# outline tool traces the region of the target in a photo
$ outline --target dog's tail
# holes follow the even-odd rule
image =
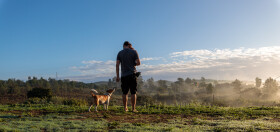
[[[91,93],[93,97],[96,96],[97,92],[98,93],[95,89],[91,89]]]

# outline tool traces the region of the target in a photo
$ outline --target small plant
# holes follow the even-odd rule
[[[119,122],[109,122],[108,125],[109,130],[110,129],[114,129],[118,127],[120,124]]]
[[[106,113],[103,113],[103,117],[106,118],[110,118],[112,116]]]
[[[63,102],[64,105],[79,106],[84,106],[88,105],[87,101],[80,99],[72,98],[70,99],[65,99]]]
[[[143,126],[147,124],[143,123],[139,122],[141,123],[131,123],[135,126]]]

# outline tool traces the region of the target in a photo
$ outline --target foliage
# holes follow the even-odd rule
[[[87,101],[80,99],[70,98],[72,99],[69,99],[63,100],[63,104],[66,105],[70,105],[73,106],[71,105],[76,106],[87,106],[88,105]]]
[[[30,91],[28,91],[27,96],[29,98],[36,98],[34,97],[39,98],[51,98],[52,96],[51,90],[49,89],[40,88],[36,87],[38,88],[34,88]]]
[[[86,100],[73,98],[68,98],[53,96],[55,97],[49,98],[51,99],[43,98],[30,98],[25,101],[24,104],[32,105],[33,104],[38,104],[51,105],[55,104],[53,105],[61,105],[78,106],[88,106],[88,104]]]
[[[241,80],[240,82],[237,78],[233,83],[232,81],[232,84],[236,93],[240,93],[242,87],[241,86]]]
[[[262,84],[262,80],[260,78],[256,77],[255,82],[257,84],[255,84],[258,89],[261,85]]]
[[[270,77],[270,78],[267,79],[264,84],[264,93],[269,94],[267,95],[272,95],[277,93],[278,89],[278,83],[275,81],[277,80],[275,80]]]
[[[213,94],[213,90],[214,88],[212,84],[210,84],[212,83],[208,84],[206,88],[207,94]]]

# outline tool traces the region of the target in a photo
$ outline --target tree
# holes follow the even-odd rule
[[[8,89],[8,93],[10,94],[14,94],[18,93],[18,89],[15,79],[8,79],[7,83]]]
[[[240,93],[242,87],[241,86],[241,80],[240,82],[237,78],[233,83],[232,81],[232,84],[234,88],[235,92]]]
[[[155,88],[154,79],[153,78],[149,78],[148,80],[147,78],[147,82],[149,89],[154,89]]]
[[[191,79],[187,77],[185,81],[186,84],[191,84],[192,80]]]
[[[165,80],[159,80],[157,81],[158,85],[157,91],[160,92],[167,92],[167,81]]]
[[[36,97],[41,98],[46,98],[44,97],[48,98],[51,98],[52,96],[51,90],[50,89],[40,88],[34,88],[30,91],[28,91],[27,96],[28,98],[32,98]]]
[[[108,82],[108,84],[107,84],[109,88],[113,88],[111,87],[113,86],[112,79],[109,79]]]
[[[183,78],[177,78],[177,81],[174,83],[177,85],[176,90],[178,92],[182,92],[182,91],[185,86],[185,82]]]
[[[203,77],[201,77],[200,84],[199,86],[202,87],[206,87],[207,86],[206,83],[206,79]]]
[[[201,82],[205,82],[207,80],[203,77],[201,77]]]
[[[0,79],[0,95],[4,95],[7,94],[7,87],[5,85],[5,81],[1,81]]]
[[[256,77],[255,82],[256,80],[255,84],[256,82],[256,86],[258,89],[261,85],[262,81],[260,78]]]
[[[159,80],[157,81],[159,86],[159,87],[163,88],[167,88],[167,81],[165,80]]]
[[[137,76],[137,88],[140,92],[141,91],[144,84],[144,82],[142,77],[141,74],[138,78]]]
[[[276,94],[278,90],[278,83],[275,81],[277,80],[275,80],[270,77],[271,78],[269,78],[265,81],[263,91],[264,89],[264,93],[269,94],[269,95]]]
[[[213,90],[214,88],[212,84],[213,83],[209,83],[206,88],[207,94],[213,94]]]

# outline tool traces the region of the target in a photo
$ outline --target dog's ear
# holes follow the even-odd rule
[[[105,92],[112,93],[116,90],[114,89],[110,89]]]

